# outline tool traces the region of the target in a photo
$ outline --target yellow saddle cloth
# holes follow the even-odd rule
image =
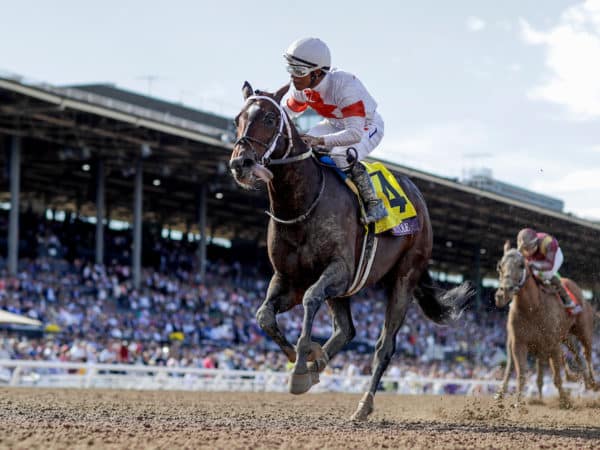
[[[390,230],[399,225],[405,220],[413,218],[417,216],[416,210],[404,191],[394,176],[382,163],[378,162],[368,163],[363,161],[364,166],[366,167],[374,186],[378,196],[383,202],[389,215],[375,223],[375,233],[378,234]]]

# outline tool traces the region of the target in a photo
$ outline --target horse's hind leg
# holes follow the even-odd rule
[[[584,357],[586,362],[586,369],[584,377],[586,389],[598,390],[599,388],[598,384],[595,379],[592,357],[592,342],[591,331],[590,334],[583,333],[579,338],[583,348]]]
[[[398,277],[390,294],[388,300],[383,328],[377,342],[372,367],[372,375],[369,388],[361,400],[357,409],[351,418],[353,420],[366,420],[368,416],[373,410],[373,400],[380,381],[395,351],[395,341],[396,335],[404,320],[410,298],[410,294],[416,285],[420,274],[417,275],[415,271],[411,269],[404,277]]]
[[[538,389],[538,394],[539,400],[541,403],[542,399],[543,382],[544,372],[544,363],[543,361],[539,356],[536,361],[536,366],[537,374],[536,381]]]
[[[296,362],[296,351],[286,338],[279,328],[276,321],[276,314],[282,313],[287,311],[300,302],[300,295],[294,291],[290,289],[289,285],[284,281],[280,275],[276,273],[271,279],[267,293],[266,298],[258,310],[256,314],[257,321],[260,327],[277,343],[291,362]]]
[[[348,296],[343,298],[331,298],[327,300],[333,322],[333,331],[332,335],[323,346],[324,355],[320,358],[317,358],[314,362],[308,364],[309,370],[313,371],[322,372],[325,368],[328,361],[332,358],[343,348],[345,344],[351,341],[354,337],[356,332],[351,314],[350,301]]]
[[[577,364],[577,374],[572,371],[567,360],[565,353],[563,352],[562,364],[565,369],[565,376],[567,381],[575,382],[579,380],[581,373],[585,370],[584,365],[585,364],[580,355],[577,342],[575,341],[575,337],[573,334],[569,334],[565,340],[564,343],[573,355],[575,359],[575,363]]]
[[[589,305],[584,305],[584,312],[581,312],[572,331],[577,337],[583,348],[583,350],[586,366],[584,373],[585,387],[588,389],[598,390],[599,386],[595,379],[592,359],[593,323],[594,317],[593,313],[590,309]]]

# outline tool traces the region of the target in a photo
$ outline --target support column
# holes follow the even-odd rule
[[[12,136],[10,140],[10,190],[11,206],[9,218],[8,249],[8,273],[11,275],[16,275],[18,268],[19,227],[19,211],[20,207],[19,203],[20,191],[20,172],[21,150],[21,137],[16,136]]]
[[[96,235],[95,258],[96,264],[104,264],[104,226],[105,204],[105,185],[104,164],[104,160],[100,159],[97,162],[96,187]]]
[[[205,183],[199,186],[198,199],[198,226],[201,237],[198,248],[199,272],[200,272],[201,280],[205,281],[206,265],[207,231],[206,221],[207,209],[207,187]]]
[[[133,282],[135,289],[139,289],[141,280],[141,267],[142,245],[142,213],[143,191],[143,170],[142,159],[140,158],[137,163],[134,190],[134,207],[133,230],[133,242],[132,265]]]
[[[473,251],[473,267],[472,278],[475,289],[475,301],[477,305],[480,305],[482,301],[482,288],[481,265],[481,248],[478,246],[476,246]]]

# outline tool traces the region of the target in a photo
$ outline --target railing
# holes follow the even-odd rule
[[[87,388],[100,388],[146,390],[230,391],[263,392],[287,392],[289,373],[285,372],[190,368],[155,366],[111,364],[95,364],[63,362],[16,360],[0,360],[0,385],[19,387]],[[405,376],[397,377],[382,377],[381,387],[385,391],[406,394],[456,394],[469,395],[494,393],[500,384],[499,380],[486,380],[418,377],[409,373]],[[321,374],[319,383],[312,388],[310,392],[336,392],[361,393],[367,391],[370,380],[369,376],[354,376],[331,374]],[[582,383],[566,383],[565,387],[571,390],[573,396],[591,396],[585,391]],[[550,380],[546,379],[544,387],[544,395],[555,395],[556,391]],[[530,380],[527,384],[527,395],[533,395],[537,389],[534,382]],[[514,390],[514,380],[509,386]]]

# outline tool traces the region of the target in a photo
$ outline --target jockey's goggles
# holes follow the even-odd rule
[[[306,76],[314,70],[316,69],[314,68],[308,67],[300,65],[296,65],[288,64],[286,67],[287,70],[292,76],[297,77],[302,77]]]

